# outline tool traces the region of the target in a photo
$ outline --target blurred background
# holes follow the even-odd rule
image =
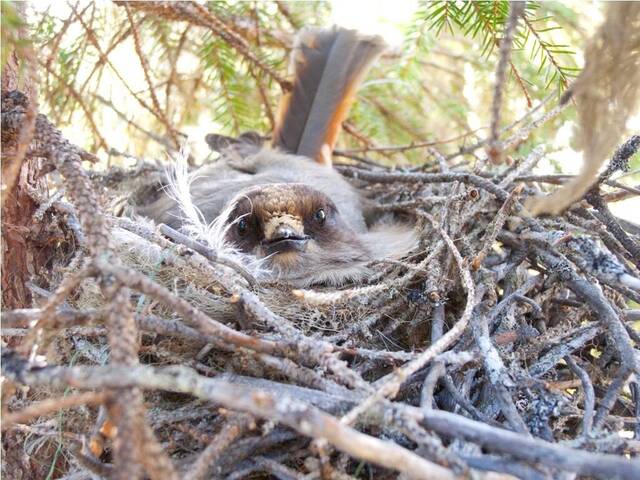
[[[252,129],[268,136],[281,90],[278,80],[286,78],[287,61],[294,33],[304,26],[337,24],[383,35],[391,47],[386,55],[377,63],[360,92],[338,146],[347,155],[363,156],[388,165],[406,166],[424,163],[428,153],[425,148],[375,151],[378,147],[429,144],[445,155],[451,155],[487,137],[497,52],[508,10],[508,2],[475,2],[371,1],[283,2],[222,1],[199,3],[208,13],[192,19],[180,14],[179,1],[164,9],[160,1],[129,6],[103,1],[50,1],[31,1],[26,9],[30,37],[38,52],[40,109],[74,142],[99,155],[100,167],[133,165],[140,159],[164,161],[187,142],[196,164],[206,161],[211,155],[203,139],[210,131],[232,136]],[[505,92],[502,126],[511,124],[542,104],[540,112],[551,110],[582,65],[584,45],[601,21],[604,2],[567,1],[559,2],[527,2],[526,21],[520,21]],[[576,173],[582,163],[578,145],[573,144],[575,111],[571,106],[542,126],[513,152],[514,156],[525,156],[533,147],[543,144],[547,153],[537,170],[546,173]],[[629,219],[639,219],[640,201],[636,198],[614,204],[615,213]],[[11,33],[13,4],[2,1],[3,46]],[[632,171],[620,180],[634,186],[640,182],[638,155],[632,161]],[[640,116],[635,116],[627,125],[629,133],[640,131]],[[456,162],[474,162],[472,154],[456,157]]]

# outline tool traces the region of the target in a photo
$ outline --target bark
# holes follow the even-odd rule
[[[45,178],[39,176],[42,161],[35,158],[24,158],[16,180],[8,192],[2,192],[3,202],[1,211],[2,223],[1,249],[2,261],[1,283],[2,291],[2,309],[29,307],[32,302],[32,295],[26,284],[36,275],[41,272],[51,254],[51,248],[43,241],[47,236],[44,230],[44,222],[33,222],[32,218],[39,205],[34,197],[47,198],[47,186]],[[22,90],[28,97],[37,95],[37,88],[28,75],[20,75],[24,70],[24,60],[20,58],[20,51],[14,50],[3,67],[1,82],[3,99],[8,92]],[[15,161],[20,161],[16,156],[19,135],[10,136],[2,135],[2,182],[4,188],[8,172]],[[18,3],[18,10],[24,9],[24,4]],[[25,36],[25,32],[20,32],[19,36]]]

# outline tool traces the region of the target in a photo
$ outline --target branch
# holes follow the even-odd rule
[[[526,2],[522,1],[514,1],[509,3],[509,15],[507,20],[503,37],[500,42],[499,49],[499,60],[496,68],[494,92],[491,115],[489,148],[488,157],[495,163],[499,163],[501,159],[502,147],[499,143],[499,134],[500,114],[507,67],[511,54],[511,48],[519,17],[524,13]],[[478,162],[475,168],[476,172],[481,170],[483,166],[482,162]]]
[[[207,28],[237,50],[239,54],[278,83],[284,92],[288,91],[292,88],[290,82],[281,76],[253,53],[245,39],[239,35],[213,14],[205,7],[197,3],[188,1],[178,2],[162,1],[134,2],[116,1],[116,5],[127,6],[135,10],[139,10],[155,14],[163,18],[186,21]]]
[[[159,389],[190,394],[199,398],[215,402],[231,409],[248,412],[260,417],[274,420],[289,426],[304,435],[326,439],[340,450],[369,462],[422,478],[455,478],[450,471],[426,461],[395,445],[369,437],[341,424],[333,417],[310,406],[309,402],[317,403],[321,408],[334,411],[343,410],[358,399],[340,397],[300,387],[233,375],[228,380],[198,376],[190,369],[179,367],[158,368],[139,366],[131,368],[115,367],[33,367],[7,349],[3,349],[2,372],[13,381],[30,386],[44,385],[59,388],[70,386],[84,389],[137,387],[147,389]],[[483,424],[449,412],[434,410],[425,412],[421,409],[404,405],[397,405],[397,411],[427,428],[452,438],[458,438],[473,442],[492,450],[507,453],[519,459],[556,467],[571,472],[608,478],[616,475],[625,480],[636,480],[640,462],[613,455],[582,451],[537,439],[528,438],[513,432]],[[375,409],[370,413],[382,416],[384,409]]]
[[[59,398],[51,398],[31,405],[19,411],[7,413],[3,414],[2,430],[6,430],[18,423],[25,423],[34,418],[51,414],[66,409],[86,405],[98,405],[104,403],[106,397],[104,393],[86,392],[85,393],[75,394]]]
[[[386,397],[391,397],[395,396],[403,382],[411,375],[427,364],[454,343],[464,332],[471,318],[475,302],[475,286],[471,275],[454,243],[449,236],[431,216],[423,212],[420,214],[431,222],[434,229],[438,231],[449,248],[457,263],[461,279],[467,294],[466,306],[461,317],[455,325],[415,359],[378,381],[376,392],[368,397],[341,419],[343,424],[351,424],[361,415],[371,408],[377,403]]]
[[[275,396],[260,390],[237,385],[223,380],[199,376],[190,369],[179,367],[159,369],[143,366],[122,368],[113,366],[103,367],[49,367],[32,370],[9,352],[4,351],[2,366],[4,374],[21,383],[31,385],[47,385],[57,387],[71,385],[81,388],[133,388],[158,389],[186,393],[220,404],[230,409],[242,411],[287,425],[305,436],[324,439],[340,450],[356,458],[403,473],[412,479],[452,480],[457,477],[449,470],[431,462],[391,442],[383,441],[357,431],[343,424],[333,417],[290,396]]]
[[[436,173],[432,174],[426,173],[393,173],[376,171],[374,172],[352,167],[340,167],[338,169],[344,176],[373,183],[429,183],[445,183],[456,182],[469,183],[492,194],[499,200],[505,202],[509,196],[507,192],[490,181],[471,173],[461,172]]]

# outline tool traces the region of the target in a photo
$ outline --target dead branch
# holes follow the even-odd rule
[[[499,49],[499,61],[496,68],[496,79],[492,107],[492,113],[490,129],[489,152],[489,156],[495,164],[500,161],[502,147],[498,143],[500,116],[500,112],[502,105],[502,99],[506,76],[506,69],[510,59],[512,42],[519,18],[524,12],[525,6],[525,2],[515,1],[510,3],[509,15],[505,27],[504,35],[500,42]],[[476,171],[480,171],[482,166],[479,162],[476,166]]]
[[[289,396],[292,391],[300,392],[301,388],[275,384],[280,391],[277,397],[258,386],[265,381],[248,378],[249,383],[235,383],[240,379],[234,377],[233,381],[202,377],[183,367],[171,367],[163,369],[141,366],[131,368],[113,367],[32,367],[13,353],[3,349],[3,373],[16,381],[33,386],[43,384],[60,388],[68,385],[86,389],[135,387],[179,391],[208,399],[226,407],[246,411],[258,416],[279,420],[303,434],[327,439],[343,451],[379,464],[383,464],[408,474],[416,473],[417,478],[455,478],[446,470],[439,467],[432,469],[429,462],[419,461],[405,455],[402,448],[387,450],[390,444],[376,440],[345,426],[332,417],[299,401],[304,395]],[[630,461],[612,455],[583,452],[493,427],[447,412],[435,410],[426,411],[413,407],[401,406],[400,411],[426,427],[450,436],[456,436],[487,446],[494,450],[508,452],[522,459],[558,466],[572,472],[605,476],[618,475],[624,479],[634,479],[640,466],[637,460]],[[335,409],[346,400],[309,390],[313,398],[325,398],[328,402],[324,408]],[[406,462],[409,458],[412,463],[399,465],[395,462]],[[424,477],[425,472],[436,477]]]
[[[4,415],[2,429],[4,430],[10,428],[15,424],[24,423],[36,417],[43,416],[66,409],[84,405],[98,405],[104,403],[106,396],[102,393],[87,392],[53,399],[48,399],[28,407],[18,412],[12,412]]]
[[[361,433],[343,424],[336,419],[291,397],[275,397],[264,392],[249,390],[225,382],[198,376],[188,369],[172,368],[162,372],[155,372],[147,367],[125,368],[108,367],[92,371],[83,371],[82,367],[49,369],[15,371],[15,380],[36,385],[43,382],[52,385],[81,385],[85,388],[98,388],[98,384],[111,387],[137,387],[156,388],[187,393],[211,400],[228,408],[245,411],[254,415],[284,423],[305,435],[326,439],[338,448],[355,457],[405,473],[409,478],[422,479],[454,479],[455,475],[448,470],[421,458],[409,451],[390,442],[385,442]],[[3,365],[7,374],[14,368],[20,368],[15,359],[5,353]]]

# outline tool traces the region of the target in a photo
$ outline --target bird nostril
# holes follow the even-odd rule
[[[274,237],[276,239],[286,239],[294,237],[296,237],[296,233],[289,227],[282,225],[276,229],[276,231]]]
[[[273,230],[271,235],[268,235],[265,239],[265,243],[276,243],[285,241],[288,242],[305,242],[308,238],[303,232],[299,232],[296,228],[286,224],[281,224]]]

